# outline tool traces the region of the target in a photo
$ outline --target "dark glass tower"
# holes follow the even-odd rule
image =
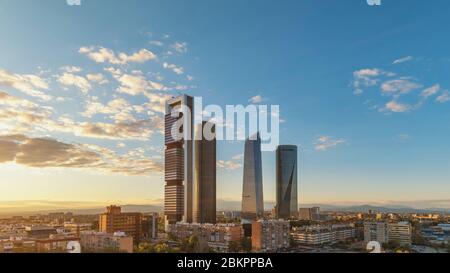
[[[261,139],[259,133],[258,133],[255,140],[248,139],[245,144],[244,165],[243,186],[242,205],[241,218],[245,220],[255,220],[258,218],[263,217],[264,212],[263,189],[261,145]]]
[[[298,216],[298,196],[297,167],[298,155],[297,146],[289,145],[282,145],[277,148],[276,155],[276,214],[279,219],[287,219]]]
[[[209,140],[204,137],[201,138],[203,139],[195,140],[194,151],[194,161],[195,165],[194,178],[194,222],[199,223],[216,223],[216,138]],[[196,128],[196,135],[202,132],[205,127],[211,128],[211,132],[215,135],[215,125],[205,121],[201,124],[198,124]]]

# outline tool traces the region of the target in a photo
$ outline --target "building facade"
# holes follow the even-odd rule
[[[318,246],[328,244],[334,244],[340,242],[345,242],[352,239],[356,238],[356,228],[352,225],[331,225],[329,226],[312,226],[293,228],[291,232],[291,235],[295,242],[300,244],[307,245]]]
[[[410,222],[394,222],[390,223],[386,222],[369,221],[364,223],[364,241],[367,243],[371,241],[376,241],[382,244],[385,243],[396,242],[403,246],[410,246],[412,242],[412,228]]]
[[[157,239],[158,237],[158,227],[159,217],[158,213],[151,213],[149,214],[144,214],[142,217],[142,222],[141,220],[142,226],[142,237],[140,237],[144,240],[148,240]]]
[[[291,145],[282,145],[277,148],[276,155],[276,217],[279,219],[288,219],[296,217],[298,213],[298,202],[297,161],[298,161],[297,146]]]
[[[201,139],[196,138],[194,147],[195,151],[194,155],[195,159],[194,186],[194,223],[216,223],[216,151],[215,124],[208,122],[203,122],[202,124],[198,124],[196,128],[196,136],[201,134]],[[202,134],[205,129],[214,134],[213,139],[207,139],[207,137]]]
[[[123,232],[127,235],[133,237],[135,245],[139,243],[141,239],[142,217],[141,213],[121,213],[121,207],[115,206],[107,206],[107,212],[99,215],[99,231],[104,233],[113,234],[117,232]]]
[[[262,166],[261,145],[261,139],[259,133],[248,139],[245,144],[244,160],[243,188],[241,218],[250,221],[263,217],[264,213],[263,188]]]
[[[174,225],[170,225],[170,233],[175,236],[179,240],[183,240],[188,239],[192,236],[196,236],[200,239],[206,242],[210,248],[217,252],[226,253],[224,252],[229,252],[230,246],[233,241],[237,245],[244,236],[244,232],[241,225],[235,224],[218,224],[178,223]]]
[[[261,220],[252,223],[252,246],[253,250],[260,252],[274,252],[278,250],[288,248],[290,245],[290,222],[283,220]]]
[[[411,246],[412,244],[412,227],[410,223],[408,222],[399,222],[397,223],[389,223],[388,226],[388,236],[389,242],[396,242],[400,244],[402,246]]]
[[[85,231],[80,233],[80,242],[83,252],[104,253],[109,252],[133,253],[133,236],[127,236],[123,233],[118,233],[110,234],[102,232]]]
[[[182,95],[166,102],[165,129],[165,214],[166,224],[174,224],[180,221],[192,222],[193,218],[193,120],[192,116],[194,111],[193,98],[186,95]],[[190,115],[182,115],[185,109],[190,109]],[[176,112],[176,115],[171,115]]]

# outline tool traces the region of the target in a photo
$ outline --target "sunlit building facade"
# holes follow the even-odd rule
[[[166,183],[165,188],[165,218],[166,224],[174,224],[179,221],[192,222],[193,218],[193,124],[193,120],[192,116],[194,109],[193,97],[183,95],[167,101],[166,104],[165,129],[165,179]],[[191,115],[184,115],[179,111],[177,116],[172,116],[172,112],[178,112],[173,110],[183,110],[182,107],[190,109]],[[181,122],[183,122],[174,136],[173,130]]]

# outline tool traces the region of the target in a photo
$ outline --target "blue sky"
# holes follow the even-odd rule
[[[252,97],[261,96],[263,103],[281,105],[281,143],[300,145],[299,191],[301,203],[392,203],[426,207],[436,206],[450,207],[450,149],[448,143],[450,132],[449,70],[450,66],[448,15],[450,8],[448,1],[383,1],[380,7],[369,7],[364,0],[328,1],[203,1],[83,0],[80,7],[69,7],[64,0],[20,1],[4,0],[0,8],[0,90],[4,101],[0,106],[0,128],[2,135],[23,134],[25,139],[11,138],[0,141],[4,156],[0,158],[0,199],[10,204],[25,200],[134,203],[161,203],[164,182],[161,171],[162,153],[162,137],[159,131],[161,102],[165,97],[182,92],[203,97],[206,104],[248,104]],[[240,200],[242,184],[242,163],[243,143],[219,143],[218,198],[228,200]],[[275,200],[274,153],[263,153],[265,200]],[[43,148],[65,153],[66,157],[55,156]],[[50,137],[56,142],[42,143],[37,140],[42,137]],[[80,159],[75,163],[67,157]]]

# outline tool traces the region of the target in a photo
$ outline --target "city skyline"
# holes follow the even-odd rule
[[[450,118],[449,97],[450,80],[446,74],[450,67],[445,33],[428,31],[440,27],[446,19],[445,4],[430,5],[413,0],[406,11],[401,3],[387,2],[375,9],[363,1],[327,3],[312,1],[289,2],[282,6],[269,1],[230,4],[225,1],[189,3],[162,1],[111,1],[106,5],[98,1],[84,1],[81,7],[67,6],[64,0],[41,3],[33,1],[4,1],[0,14],[2,41],[0,50],[0,211],[23,211],[65,208],[90,208],[113,204],[144,204],[162,206],[165,185],[164,154],[165,101],[182,93],[203,97],[207,104],[278,104],[281,111],[280,143],[299,146],[299,204],[379,204],[428,208],[450,208],[450,186],[449,129],[445,126]],[[217,142],[217,200],[240,203],[244,160],[244,141],[221,142]],[[276,201],[275,152],[263,152],[262,159],[264,197],[267,203]],[[13,15],[20,11],[23,17],[20,21]],[[110,14],[117,15],[117,21],[110,21]],[[229,14],[236,20],[230,24]],[[205,16],[195,16],[200,10]]]

